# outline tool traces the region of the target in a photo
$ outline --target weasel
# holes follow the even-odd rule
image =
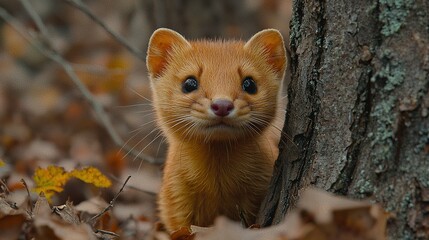
[[[170,232],[189,225],[210,226],[218,215],[223,215],[235,220],[244,220],[248,223],[254,223],[261,202],[267,190],[272,173],[273,164],[278,154],[277,146],[272,143],[278,141],[280,134],[279,129],[273,130],[272,123],[276,117],[281,85],[286,66],[286,58],[283,38],[277,30],[269,29],[258,32],[246,42],[240,41],[189,41],[173,30],[163,28],[155,31],[150,39],[147,56],[147,65],[150,79],[157,122],[167,139],[168,149],[162,185],[158,202],[161,221]]]

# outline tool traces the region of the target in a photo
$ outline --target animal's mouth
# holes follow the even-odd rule
[[[220,122],[218,123],[212,124],[207,127],[210,129],[231,129],[234,127],[224,122]]]
[[[217,123],[219,124],[214,124],[209,126],[209,128],[222,128],[220,129],[225,128],[232,128],[232,126],[225,123]]]
[[[222,132],[226,133],[227,132],[235,131],[237,128],[237,127],[230,123],[222,120],[208,125],[207,125],[206,129],[210,131]]]
[[[241,129],[240,125],[225,121],[218,121],[205,125],[204,129],[201,132],[203,137],[213,140],[221,141],[225,141],[236,140],[241,137],[247,135],[245,134],[249,132],[247,131],[243,131],[243,129]]]

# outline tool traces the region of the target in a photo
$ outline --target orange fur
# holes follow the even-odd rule
[[[285,49],[281,35],[277,30],[270,29],[259,32],[247,42],[235,41],[197,41],[189,42],[179,34],[169,29],[158,29],[152,36],[149,44],[147,60],[158,124],[167,138],[169,146],[161,192],[159,198],[159,207],[161,220],[169,232],[188,225],[210,226],[217,215],[223,215],[238,221],[240,210],[248,223],[253,223],[271,176],[273,163],[277,156],[278,150],[276,145],[272,145],[273,139],[278,142],[280,133],[278,129],[272,130],[272,122],[276,117],[281,85],[286,65]],[[234,110],[227,117],[219,117],[211,112],[210,105],[216,99],[225,99],[233,102]],[[196,77],[199,85],[198,89],[189,93],[182,93],[182,83],[190,76]],[[257,85],[257,94],[250,94],[242,90],[242,82],[245,77],[252,77]]]

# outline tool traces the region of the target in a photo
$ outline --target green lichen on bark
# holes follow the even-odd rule
[[[370,180],[367,176],[368,176],[365,170],[361,170],[357,179],[356,186],[356,192],[360,198],[364,198],[365,196],[370,195],[373,193],[375,187],[373,181]]]
[[[370,141],[372,149],[370,154],[371,158],[371,163],[374,168],[376,173],[380,173],[387,169],[388,161],[393,158],[394,152],[394,136],[395,138],[394,125],[396,124],[397,114],[395,110],[398,100],[392,92],[403,83],[406,76],[402,63],[397,60],[398,59],[394,52],[385,49],[380,55],[382,65],[376,73],[372,76],[370,80],[374,88],[372,91],[373,98],[379,99],[373,107],[370,114],[371,119],[374,121],[374,130],[369,132],[367,136]],[[375,190],[375,179],[368,176],[366,172],[362,170],[359,174],[358,181],[356,181],[357,193],[362,197],[372,194]]]
[[[414,4],[414,0],[379,0],[379,10],[380,8],[379,21],[383,24],[381,32],[384,36],[389,36],[397,32],[401,27],[405,21],[408,15],[410,10]]]
[[[418,144],[414,147],[414,153],[418,154],[419,153],[422,151],[424,151],[425,146],[429,144],[429,130],[427,129],[421,129],[418,133],[419,140]]]
[[[290,24],[290,43],[291,47],[295,47],[296,48],[299,44],[301,40],[301,28],[300,30],[301,25],[302,11],[303,6],[299,5],[302,4],[300,1],[294,1],[293,4],[293,13]]]
[[[389,158],[391,154],[391,148],[393,145],[392,141],[394,134],[392,128],[396,117],[392,114],[396,101],[396,97],[390,96],[386,99],[382,100],[379,104],[375,106],[374,110],[371,114],[372,118],[376,119],[377,127],[374,133],[370,133],[368,137],[372,137],[371,145],[376,148],[376,152],[379,152],[374,156],[379,156],[384,160]]]
[[[395,59],[391,52],[385,51],[382,57],[385,63],[383,67],[371,78],[371,81],[377,85],[382,86],[373,94],[379,94],[378,98],[381,100],[374,108],[370,115],[376,122],[376,126],[375,131],[371,132],[368,137],[372,139],[371,144],[374,150],[371,155],[372,155],[373,162],[376,168],[375,171],[379,173],[385,169],[385,164],[392,156],[394,152],[394,125],[397,117],[394,110],[396,105],[397,99],[390,93],[403,83],[405,76],[405,72],[401,64],[394,60]]]

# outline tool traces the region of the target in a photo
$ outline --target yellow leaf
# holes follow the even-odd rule
[[[70,175],[79,179],[87,183],[93,184],[97,187],[101,187],[106,188],[111,186],[111,181],[96,168],[92,167],[88,167],[83,169],[78,170],[74,170],[70,172]]]
[[[36,186],[34,190],[39,194],[44,191],[46,197],[48,200],[56,193],[62,192],[65,184],[70,177],[70,174],[66,172],[62,167],[49,166],[45,169],[37,168],[33,177],[35,182]]]
[[[49,166],[45,169],[37,168],[33,177],[35,182],[36,186],[34,190],[39,194],[43,191],[49,202],[51,197],[56,193],[62,192],[65,184],[70,178],[74,177],[79,179],[87,183],[93,184],[97,187],[102,187],[106,188],[111,186],[111,181],[97,169],[93,167],[89,167],[82,169],[78,170],[74,170],[70,172],[66,172],[62,167]]]
[[[1,167],[5,166],[5,162],[1,159],[0,160],[0,167]]]

